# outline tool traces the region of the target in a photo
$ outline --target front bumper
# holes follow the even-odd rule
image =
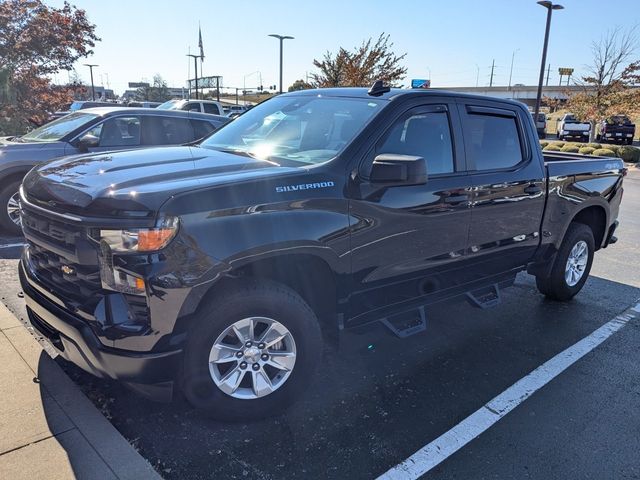
[[[19,264],[19,276],[26,303],[29,321],[35,330],[49,341],[61,356],[86,371],[98,377],[121,380],[139,392],[156,400],[170,400],[174,384],[178,376],[182,362],[182,350],[177,350],[155,353],[133,352],[105,346],[86,322],[67,311],[56,303],[47,290],[40,285],[25,265],[24,258]]]

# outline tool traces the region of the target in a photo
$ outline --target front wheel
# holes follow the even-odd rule
[[[261,419],[278,413],[301,396],[320,361],[322,349],[322,335],[316,315],[297,293],[283,285],[272,282],[248,280],[242,284],[214,296],[201,307],[189,332],[185,356],[183,379],[183,391],[190,403],[216,419],[231,421],[243,421]]]
[[[581,290],[588,277],[593,260],[595,245],[592,231],[588,226],[578,223],[572,223],[568,229],[548,277],[535,277],[538,290],[549,298],[560,301],[568,301]]]
[[[19,181],[14,181],[1,190],[0,191],[0,228],[7,233],[14,235],[19,235],[21,232],[21,221],[19,213],[19,190],[21,182]]]

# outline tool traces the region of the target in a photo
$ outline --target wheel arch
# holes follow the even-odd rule
[[[307,253],[295,253],[297,254],[279,255],[258,259],[229,270],[217,280],[192,292],[198,305],[194,309],[194,313],[205,306],[210,299],[218,294],[238,287],[247,280],[267,281],[279,283],[295,291],[309,306],[313,311],[318,319],[324,333],[330,337],[334,337],[338,330],[338,320],[340,312],[340,290],[341,275],[335,271],[327,260],[319,256]]]
[[[596,251],[600,249],[604,241],[607,229],[608,221],[608,216],[607,211],[602,205],[591,205],[582,209],[576,213],[570,223],[574,222],[586,225],[591,229],[593,233]]]

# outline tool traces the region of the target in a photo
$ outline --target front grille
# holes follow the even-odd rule
[[[98,242],[92,238],[97,236],[95,232],[78,225],[51,218],[24,208],[21,213],[25,237],[29,245],[29,263],[39,282],[49,289],[66,302],[71,303],[75,311],[83,311],[87,318],[93,317],[95,308],[103,296],[112,291],[103,289],[101,277],[101,268],[105,269],[103,275],[112,275],[113,259],[110,250],[102,251]],[[149,324],[149,310],[146,297],[123,293],[130,313],[130,319],[141,325]]]
[[[73,262],[68,259],[37,244],[32,243],[29,249],[31,264],[39,279],[68,298],[80,302],[97,293],[101,288],[100,273],[97,265],[81,265]]]
[[[86,228],[51,218],[24,208],[22,214],[22,221],[25,237],[29,245],[29,258],[31,266],[40,281],[54,291],[59,292],[61,296],[78,304],[84,304],[101,290],[101,284],[96,243],[89,238],[89,233]]]

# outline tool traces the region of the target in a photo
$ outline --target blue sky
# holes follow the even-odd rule
[[[296,37],[284,43],[284,87],[314,71],[312,60],[321,58],[327,50],[334,52],[341,46],[351,49],[370,37],[376,37],[383,32],[390,33],[396,53],[407,53],[404,64],[408,69],[406,84],[413,78],[431,78],[433,86],[475,86],[477,74],[479,85],[488,85],[491,63],[495,59],[494,85],[508,84],[512,54],[516,50],[512,83],[536,84],[538,76],[544,32],[546,10],[533,0],[406,0],[402,2],[347,0],[326,0],[310,2],[285,0],[229,2],[198,0],[180,2],[159,0],[72,0],[74,4],[86,11],[101,38],[90,61],[101,66],[93,71],[96,84],[108,84],[120,94],[129,81],[151,80],[157,72],[172,86],[183,86],[187,77],[189,61],[186,56],[189,47],[196,54],[198,39],[198,21],[201,25],[205,54],[204,75],[224,75],[223,86],[237,87],[258,85],[258,70],[265,86],[278,82],[278,40],[266,36],[272,32]],[[566,8],[553,14],[548,60],[551,65],[550,84],[558,84],[557,67],[574,67],[577,75],[591,62],[590,45],[615,27],[630,28],[640,21],[640,2],[636,0],[557,0]],[[87,59],[78,62],[77,71],[88,83]],[[45,0],[48,4],[59,6],[63,1]],[[66,81],[66,72],[57,76],[59,82]],[[617,8],[603,11],[605,5]]]

